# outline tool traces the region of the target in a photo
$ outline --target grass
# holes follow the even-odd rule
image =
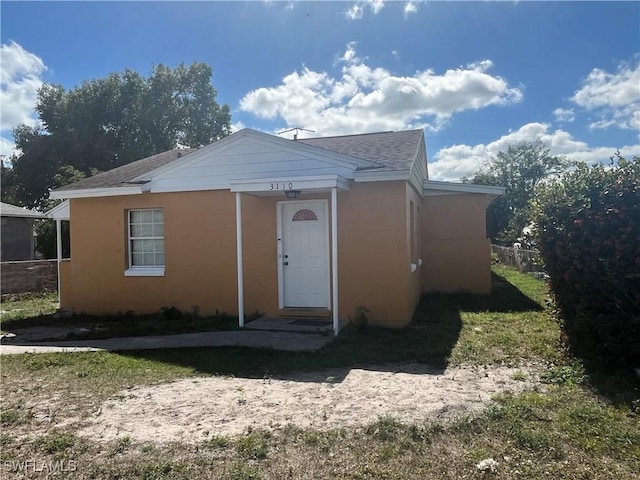
[[[625,371],[593,371],[564,353],[558,325],[547,306],[547,292],[544,283],[504,267],[495,267],[492,296],[456,295],[431,295],[424,297],[409,328],[397,331],[379,328],[347,329],[336,341],[317,353],[300,353],[241,348],[190,349],[165,351],[20,355],[2,358],[1,461],[8,462],[32,458],[46,461],[65,459],[77,462],[78,472],[58,472],[57,478],[98,478],[180,479],[201,478],[242,479],[301,478],[328,479],[424,479],[490,478],[633,479],[640,470],[640,392],[637,378]],[[447,424],[432,422],[406,424],[387,416],[360,428],[321,430],[287,427],[277,433],[249,432],[236,438],[213,435],[198,445],[144,443],[137,446],[126,436],[104,445],[74,435],[75,426],[56,427],[62,420],[96,415],[103,400],[134,386],[217,373],[258,378],[300,370],[369,365],[408,361],[427,362],[436,366],[506,364],[516,367],[530,363],[546,364],[544,383],[538,390],[516,395],[501,394],[483,413]],[[491,457],[497,462],[496,473],[479,471],[477,464]],[[49,418],[43,419],[32,412],[42,412],[44,403]]]
[[[198,307],[194,306],[192,312],[183,312],[173,307],[164,308],[155,314],[138,315],[128,312],[111,315],[96,315],[78,314],[68,315],[57,312],[57,294],[47,293],[22,297],[15,301],[2,302],[3,313],[0,319],[0,327],[3,332],[19,329],[38,327],[51,327],[69,330],[62,338],[70,340],[111,338],[116,337],[159,335],[207,331],[230,330],[237,329],[237,317],[218,312],[210,316],[200,316]]]

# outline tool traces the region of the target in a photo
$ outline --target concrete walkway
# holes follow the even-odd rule
[[[276,350],[293,351],[315,351],[327,345],[334,337],[333,335],[274,331],[244,331],[235,331],[202,332],[159,336],[128,337],[94,340],[39,342],[14,340],[0,345],[0,355],[30,353],[74,352],[89,351],[119,351],[178,348],[232,346],[241,346],[257,348],[271,348]]]

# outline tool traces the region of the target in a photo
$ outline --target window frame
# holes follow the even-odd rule
[[[165,220],[163,208],[137,208],[127,210],[126,214],[127,226],[127,268],[124,272],[125,276],[165,276],[166,257],[163,265],[133,265],[133,242],[137,240],[162,240],[163,244],[163,254],[166,254],[164,247],[165,238],[164,231]],[[152,214],[158,211],[162,214],[163,236],[157,236],[156,235],[141,237],[134,237],[132,234],[132,213],[137,212],[152,212]]]

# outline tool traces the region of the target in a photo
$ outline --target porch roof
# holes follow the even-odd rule
[[[10,217],[29,218],[40,219],[47,218],[44,213],[38,212],[21,207],[6,203],[0,201],[0,215],[3,217]]]

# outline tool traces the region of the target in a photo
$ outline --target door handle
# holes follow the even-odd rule
[[[285,260],[287,257],[288,259],[288,255],[284,255]]]
[[[284,264],[285,266],[288,265],[288,262],[285,261]]]

